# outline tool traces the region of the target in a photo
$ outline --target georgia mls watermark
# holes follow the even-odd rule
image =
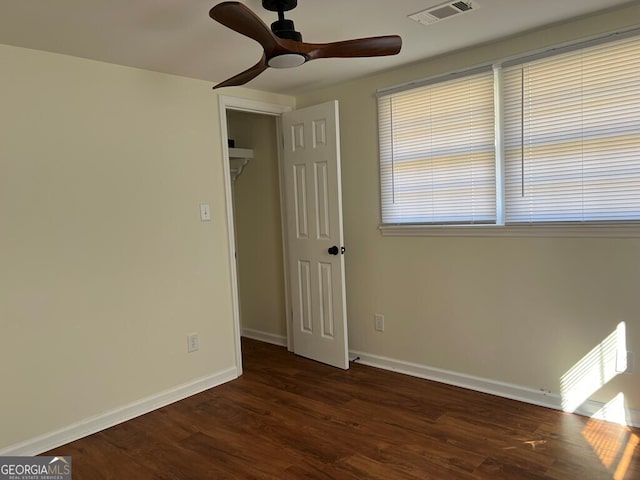
[[[32,457],[0,457],[0,480],[71,480],[71,456],[57,457],[34,456]]]

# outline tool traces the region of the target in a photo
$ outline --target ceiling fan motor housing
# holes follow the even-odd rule
[[[270,11],[276,11],[274,12],[283,11],[288,11],[294,9],[297,5],[297,0],[262,0],[263,9],[264,8]]]
[[[295,31],[295,27],[292,20],[284,19],[279,19],[271,24],[271,29],[274,34],[280,38],[292,40],[300,42],[302,41],[302,37],[300,32]]]

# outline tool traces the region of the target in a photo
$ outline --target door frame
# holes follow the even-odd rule
[[[276,136],[279,179],[279,187],[281,218],[284,219],[286,205],[284,195],[282,161],[282,145],[281,114],[294,110],[294,107],[223,95],[219,95],[219,105],[221,146],[222,154],[228,237],[230,274],[232,301],[232,311],[235,339],[236,360],[237,376],[242,375],[241,331],[239,305],[238,277],[236,257],[235,221],[233,211],[233,191],[230,174],[230,162],[227,141],[228,137],[227,120],[227,110],[234,110],[276,117]],[[287,236],[286,223],[282,221],[282,228],[284,272],[285,317],[287,336],[287,347],[289,351],[293,350],[293,336],[291,331],[291,315],[287,255]]]

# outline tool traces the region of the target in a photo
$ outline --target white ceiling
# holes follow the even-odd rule
[[[261,56],[261,47],[254,41],[232,31],[210,19],[207,13],[218,0],[0,0],[0,43],[54,52],[206,80],[216,83],[234,75],[255,64]],[[269,69],[247,85],[252,88],[280,93],[296,93],[407,64],[430,57],[534,28],[636,1],[622,0],[477,0],[479,9],[425,27],[406,17],[411,14],[441,4],[443,0],[298,0],[298,7],[285,15],[293,20],[306,42],[321,43],[376,35],[399,34],[404,40],[400,55],[391,57],[356,59],[327,59],[315,60],[293,70]],[[243,0],[245,4],[260,16],[268,25],[277,18],[277,14],[264,10],[260,0]]]

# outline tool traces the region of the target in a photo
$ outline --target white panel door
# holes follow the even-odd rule
[[[283,151],[288,245],[288,262],[291,291],[294,353],[344,369],[349,369],[348,355],[346,305],[344,269],[338,109],[338,101],[334,101],[283,114],[284,147]]]

